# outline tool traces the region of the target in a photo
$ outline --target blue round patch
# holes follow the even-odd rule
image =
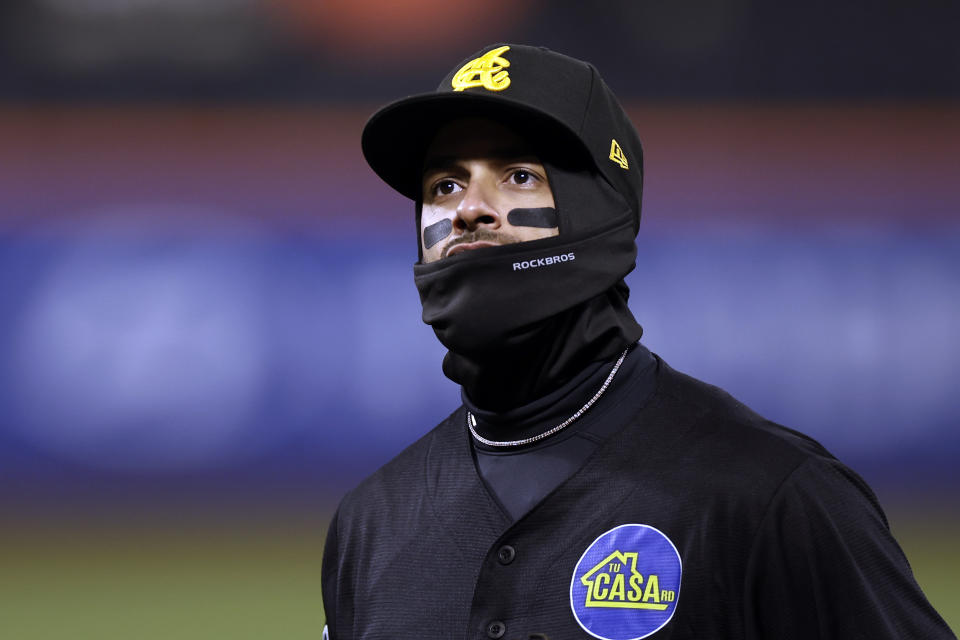
[[[593,541],[582,555],[574,570],[570,588],[571,607],[576,620],[587,633],[602,640],[638,640],[654,633],[667,624],[674,614],[679,595],[682,569],[679,553],[668,537],[656,528],[641,524],[624,524],[606,532]]]

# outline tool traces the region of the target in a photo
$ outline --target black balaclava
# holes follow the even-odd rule
[[[423,318],[449,350],[442,365],[446,375],[462,386],[466,395],[478,408],[502,412],[537,399],[564,384],[591,363],[608,360],[638,340],[642,332],[627,306],[628,289],[622,279],[634,268],[642,186],[642,151],[639,138],[614,96],[591,65],[544,49],[515,45],[496,45],[478,53],[448,75],[435,93],[410,97],[386,107],[373,116],[363,131],[363,151],[372,168],[390,185],[417,202],[418,247],[421,175],[425,150],[441,125],[453,118],[482,116],[497,120],[531,141],[548,174],[559,218],[559,236],[460,253],[428,264],[416,263],[413,273],[423,306]]]

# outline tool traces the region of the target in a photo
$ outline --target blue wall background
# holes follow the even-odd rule
[[[165,480],[206,469],[224,477],[256,478],[265,469],[299,470],[306,486],[349,487],[445,416],[458,404],[458,391],[439,371],[443,350],[419,318],[420,308],[410,271],[416,256],[410,204],[381,185],[360,159],[356,141],[368,110],[88,108],[9,110],[8,144],[3,151],[6,228],[0,240],[3,361],[0,370],[0,462],[12,476],[50,469],[82,476],[91,472]],[[771,418],[810,434],[881,486],[915,485],[956,492],[959,339],[954,329],[960,307],[960,240],[956,193],[946,163],[959,140],[955,108],[864,107],[634,107],[634,118],[647,139],[647,193],[637,269],[629,277],[634,312],[645,327],[645,342],[675,367],[723,387]]]

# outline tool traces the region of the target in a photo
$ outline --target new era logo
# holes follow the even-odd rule
[[[620,146],[616,140],[612,138],[610,150],[609,159],[618,164],[621,168],[625,170],[629,169],[628,161]]]

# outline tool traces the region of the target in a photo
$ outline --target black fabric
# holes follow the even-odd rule
[[[484,469],[482,450],[476,465],[464,407],[343,498],[324,552],[324,602],[333,639],[486,638],[493,627],[506,638],[586,638],[571,609],[571,581],[577,561],[596,537],[622,524],[640,524],[663,531],[682,559],[682,580],[672,620],[649,638],[740,640],[954,638],[921,594],[869,488],[813,440],[762,419],[722,391],[675,372],[658,360],[653,395],[641,383],[617,393],[576,429],[541,450],[556,453],[555,465],[529,452],[532,469]],[[451,82],[463,65],[455,67],[434,93],[402,100],[375,113],[364,129],[362,145],[369,164],[390,186],[417,200],[424,153],[437,129],[452,118],[480,114],[525,134],[546,168],[558,213],[559,236],[473,251],[413,267],[425,319],[448,349],[443,372],[463,387],[464,400],[480,417],[482,431],[498,439],[521,438],[552,416],[550,402],[566,389],[577,402],[620,352],[640,339],[641,330],[628,309],[625,277],[634,267],[643,178],[642,149],[635,130],[616,99],[591,65],[543,49],[505,44],[479,52],[496,58],[476,87]],[[578,452],[564,447],[584,433],[586,445]]]
[[[589,156],[608,182],[626,198],[629,208],[637,214],[635,224],[639,225],[643,173],[642,144],[628,117],[593,65],[540,47],[512,44],[493,44],[471,55],[453,67],[434,92],[411,96],[385,106],[372,116],[364,128],[361,144],[364,155],[373,170],[389,185],[412,200],[419,198],[424,153],[437,130],[453,117],[480,116],[503,122],[523,123],[521,129],[539,132],[539,136]],[[490,90],[481,86],[455,92],[451,81],[464,63],[503,46],[510,48],[501,55],[508,62],[509,86],[502,90]],[[628,161],[628,169],[609,158],[614,139]]]
[[[580,469],[516,522],[510,520],[475,473],[463,407],[346,496],[341,503],[324,560],[324,602],[334,640],[417,638],[485,638],[490,621],[503,621],[508,639],[541,634],[553,640],[588,638],[571,613],[570,580],[581,553],[602,533],[624,523],[643,523],[668,535],[682,558],[683,574],[673,619],[650,637],[661,640],[841,640],[955,639],[920,591],[873,495],[864,482],[811,439],[764,420],[720,390],[677,373],[659,361],[655,394],[622,426],[606,439]],[[500,561],[504,545],[513,551],[508,564]]]
[[[528,445],[515,447],[494,447],[472,440],[478,472],[490,491],[513,520],[517,520],[575,472],[619,425],[627,424],[654,391],[656,360],[643,345],[637,345],[630,350],[602,397],[582,416],[557,434]],[[567,419],[587,403],[598,391],[608,376],[614,364],[609,362],[587,368],[586,374],[541,399],[505,414],[495,414],[473,406],[465,396],[464,405],[477,419],[476,431],[483,437],[495,441],[519,440],[541,434]]]
[[[585,302],[614,287],[632,268],[636,250],[630,222],[626,220],[609,226],[598,233],[567,237],[554,237],[460,253],[431,263],[414,265],[415,282],[423,305],[423,321],[432,326],[439,340],[451,350],[474,358],[493,346],[508,346],[507,342],[532,324],[544,320]],[[629,262],[629,270],[615,269]]]
[[[339,585],[339,547],[337,537],[338,531],[339,509],[332,518],[328,528],[324,549],[322,563],[321,581],[324,616],[327,623],[324,630],[326,633],[321,640],[327,640],[332,637],[339,637],[344,634],[337,632],[337,616],[352,616],[352,608],[353,596],[348,587]],[[335,599],[327,595],[338,594],[342,599],[339,604],[334,605]]]
[[[482,116],[496,120],[525,138],[546,168],[557,212],[559,236],[460,253],[429,264],[416,263],[413,273],[423,307],[423,317],[449,351],[442,366],[446,375],[463,386],[470,399],[486,409],[504,411],[525,404],[564,385],[590,363],[605,360],[638,340],[643,332],[626,305],[628,290],[622,279],[634,268],[636,253],[635,238],[641,215],[643,160],[640,138],[615,96],[592,65],[542,48],[519,45],[492,45],[456,65],[434,92],[398,101],[379,110],[365,126],[361,142],[367,162],[388,184],[417,202],[417,235],[419,244],[421,178],[425,152],[439,128],[454,118]],[[454,81],[475,58],[487,59],[489,75],[471,74],[472,80],[484,79],[470,87]]]
[[[641,337],[642,330],[630,314],[625,291],[615,287],[595,298],[546,320],[505,335],[496,347],[492,345],[470,352],[449,350],[443,361],[443,372],[451,379],[459,383],[473,404],[491,411],[504,412],[541,397],[560,387],[593,363],[608,361]]]
[[[640,339],[642,332],[627,304],[629,290],[622,279],[634,268],[636,255],[634,215],[624,198],[583,158],[550,151],[542,159],[548,174],[559,219],[559,236],[458,254],[432,263],[414,265],[415,282],[423,305],[423,320],[433,328],[439,340],[450,350],[443,362],[444,374],[462,386],[475,403],[489,410],[504,411],[529,402],[564,385],[590,363],[606,359]]]

